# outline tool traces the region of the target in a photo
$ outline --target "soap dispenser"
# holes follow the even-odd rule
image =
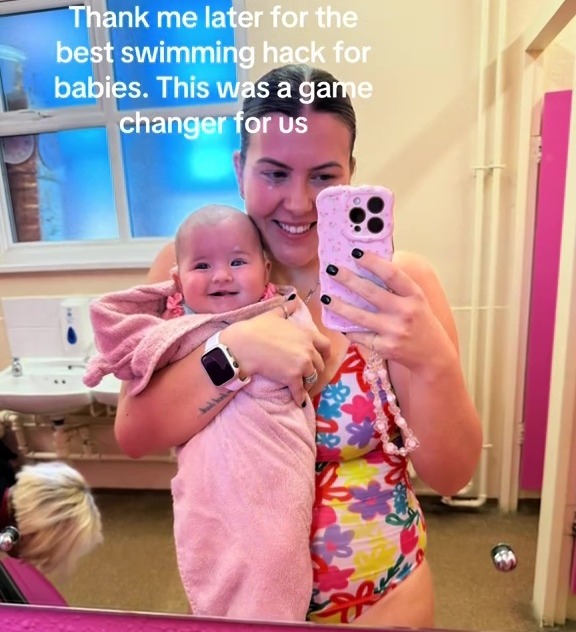
[[[92,341],[92,332],[90,324],[89,311],[89,299],[84,297],[72,297],[62,300],[60,308],[60,319],[63,349],[65,356],[84,359],[88,356]]]

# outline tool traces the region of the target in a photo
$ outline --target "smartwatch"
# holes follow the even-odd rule
[[[250,376],[241,380],[239,376],[240,370],[238,363],[227,347],[219,342],[220,331],[209,338],[206,342],[205,347],[205,351],[201,358],[202,364],[213,384],[218,387],[223,387],[230,391],[238,391],[250,382]]]

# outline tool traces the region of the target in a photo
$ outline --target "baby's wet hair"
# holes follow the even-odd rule
[[[201,226],[217,226],[222,222],[231,219],[240,219],[245,222],[248,229],[253,231],[263,251],[264,257],[268,256],[260,233],[252,219],[243,211],[233,206],[218,204],[213,204],[201,207],[188,215],[180,225],[176,234],[175,241],[176,259],[178,263],[179,253],[185,248],[184,239],[195,228]]]

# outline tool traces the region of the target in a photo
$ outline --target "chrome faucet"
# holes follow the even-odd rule
[[[12,360],[11,370],[11,374],[16,377],[19,377],[23,375],[23,368],[19,358],[15,357]]]
[[[20,534],[17,528],[13,526],[8,526],[0,531],[0,551],[5,552],[9,552],[14,546],[20,538]]]

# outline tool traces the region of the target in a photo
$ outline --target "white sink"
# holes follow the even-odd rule
[[[115,407],[117,406],[119,394],[121,389],[122,381],[118,379],[112,374],[107,374],[96,387],[91,387],[91,389],[94,400],[108,406]]]
[[[0,372],[0,409],[11,410],[15,412],[26,414],[41,414],[52,415],[69,413],[89,405],[93,399],[90,389],[83,384],[82,379],[85,369],[83,364],[64,358],[52,358],[48,359],[21,359],[22,374],[18,376],[13,375],[11,366]]]

